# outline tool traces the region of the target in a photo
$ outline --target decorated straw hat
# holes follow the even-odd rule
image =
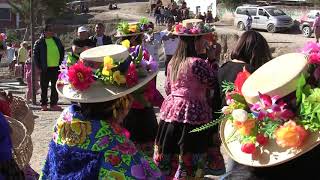
[[[10,127],[11,132],[10,135],[13,148],[13,157],[15,161],[22,170],[29,162],[30,162],[33,150],[33,147],[30,135],[27,134],[27,129],[23,124],[23,123],[13,118],[6,116],[5,115],[6,120],[7,120]]]
[[[81,53],[79,62],[68,67],[65,62],[61,67],[61,72],[56,86],[58,93],[73,102],[88,103],[104,102],[116,99],[131,93],[143,86],[155,77],[158,71],[158,67],[155,61],[151,61],[143,56],[143,48],[140,46],[135,47],[134,52],[129,53],[128,47],[120,45],[106,45],[87,50]]]
[[[117,32],[115,36],[116,37],[120,38],[121,37],[135,36],[143,34],[146,32],[152,31],[154,28],[153,24],[146,18],[142,18],[138,21],[140,22],[120,22],[117,27]]]
[[[188,20],[183,20],[182,23],[177,24],[175,25],[173,34],[180,36],[199,36],[209,34],[214,32],[214,27],[208,24],[206,24],[200,19],[186,19]]]
[[[220,126],[220,134],[222,141],[224,147],[229,156],[239,163],[249,166],[258,167],[264,167],[275,166],[291,160],[311,150],[320,143],[320,128],[319,121],[317,114],[319,110],[313,110],[315,104],[312,98],[320,98],[317,94],[320,90],[312,83],[313,75],[308,73],[314,71],[314,64],[310,64],[310,53],[306,54],[298,53],[285,54],[274,59],[265,64],[257,70],[251,75],[245,71],[239,73],[234,83],[235,89],[226,94],[228,106],[223,107],[224,119]],[[313,112],[317,117],[313,117]]]

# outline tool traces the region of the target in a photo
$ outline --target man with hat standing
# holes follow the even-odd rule
[[[35,46],[33,50],[34,52],[34,60],[36,65],[41,71],[40,77],[41,95],[41,104],[43,112],[48,110],[47,103],[48,105],[48,99],[47,94],[48,90],[49,82],[51,83],[50,110],[58,111],[62,108],[57,105],[58,101],[58,94],[56,90],[55,85],[57,81],[59,73],[59,67],[63,60],[65,51],[63,46],[59,38],[54,36],[54,32],[51,25],[46,25],[46,26],[43,32],[43,36],[39,37],[41,38],[35,42]]]

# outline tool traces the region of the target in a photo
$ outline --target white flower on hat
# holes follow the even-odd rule
[[[246,121],[248,119],[248,115],[247,111],[246,111],[242,109],[235,109],[234,111],[233,109],[232,116],[235,121],[243,122],[242,123]]]
[[[229,107],[230,106],[224,106],[221,111],[222,111],[223,114],[227,115],[231,113]]]

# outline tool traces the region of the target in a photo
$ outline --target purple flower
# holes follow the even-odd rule
[[[100,147],[102,147],[109,143],[109,138],[110,137],[106,136],[102,138],[99,144]]]
[[[260,101],[252,105],[251,108],[250,108],[253,113],[257,116],[258,120],[262,120],[267,117],[273,119],[273,120],[278,119],[284,119],[286,120],[291,118],[295,115],[291,111],[285,108],[288,105],[285,103],[280,103],[276,102],[281,98],[279,96],[275,96],[271,97],[270,96],[259,93],[259,95]]]
[[[158,69],[158,65],[157,61],[155,61],[152,57],[152,55],[150,59],[147,63],[149,68],[151,72],[156,72]]]
[[[157,171],[158,170],[153,170],[150,166],[149,162],[146,159],[142,158],[141,159],[141,164],[132,166],[131,170],[131,174],[138,179],[146,179],[148,177],[159,177],[161,176],[161,172]]]
[[[141,68],[146,69],[148,64],[148,62],[144,60],[141,60],[140,65],[139,63],[140,67],[143,67]]]

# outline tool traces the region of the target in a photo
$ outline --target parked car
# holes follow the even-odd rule
[[[313,26],[313,24],[316,18],[316,14],[319,12],[320,14],[320,10],[310,10],[307,14],[300,18],[300,29],[302,32],[303,36],[307,37],[311,37],[311,36],[313,33],[314,29],[312,28]]]
[[[266,30],[269,32],[276,32],[285,30],[290,29],[293,25],[293,21],[291,17],[287,15],[281,10],[274,6],[266,6],[250,5],[246,5],[244,6],[240,6],[236,8],[235,14],[234,25],[240,30],[244,30],[247,18],[246,11],[248,11],[252,17],[253,18],[252,27],[254,29],[261,29]]]

